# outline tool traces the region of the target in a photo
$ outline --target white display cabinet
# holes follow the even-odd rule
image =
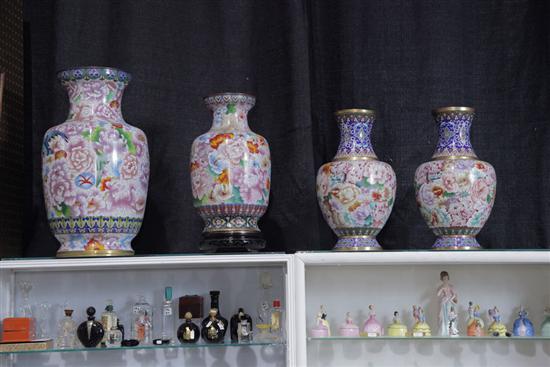
[[[544,307],[550,305],[550,251],[474,251],[470,252],[404,251],[367,253],[344,253],[324,252],[296,254],[296,346],[298,366],[478,366],[550,366],[550,338],[539,337]],[[450,274],[450,280],[458,294],[460,338],[390,338],[338,338],[338,328],[344,321],[346,312],[350,312],[356,324],[361,327],[368,316],[368,304],[376,304],[377,318],[385,327],[391,322],[394,310],[399,311],[403,321],[410,329],[413,323],[411,309],[413,304],[424,306],[433,335],[438,335],[438,301],[436,290],[440,284],[439,275],[444,270]],[[487,309],[498,305],[504,322],[510,330],[520,305],[526,307],[535,326],[537,338],[482,338],[466,337],[465,328],[469,300],[480,305],[484,321],[488,324]],[[320,305],[324,305],[332,331],[332,338],[309,338],[309,331],[314,324]]]
[[[46,323],[50,335],[55,335],[58,320],[62,319],[64,303],[74,308],[73,318],[78,324],[86,319],[85,310],[90,304],[96,308],[96,319],[99,319],[107,300],[112,300],[116,311],[125,327],[127,333],[131,332],[130,322],[131,308],[138,295],[143,295],[153,307],[153,337],[158,337],[160,330],[160,311],[165,286],[173,286],[174,304],[177,314],[177,298],[184,295],[203,295],[205,314],[210,302],[209,290],[220,290],[220,309],[223,316],[228,319],[241,307],[257,321],[257,306],[264,294],[260,287],[259,278],[261,272],[270,271],[273,285],[269,292],[271,298],[280,298],[285,312],[294,316],[293,255],[271,254],[264,254],[139,256],[126,258],[36,259],[5,260],[0,262],[0,318],[13,316],[22,303],[22,296],[18,285],[22,281],[29,281],[32,285],[29,298],[36,316],[40,304],[51,304],[50,317]],[[286,316],[286,341],[282,343],[256,342],[244,345],[231,344],[228,330],[224,345],[203,344],[201,339],[197,345],[156,346],[112,349],[93,348],[70,351],[52,351],[5,353],[0,355],[0,366],[108,366],[112,367],[143,366],[295,366],[294,318]],[[183,322],[176,317],[174,328]]]

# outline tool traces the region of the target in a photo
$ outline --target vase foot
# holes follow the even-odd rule
[[[261,232],[255,232],[251,233],[203,233],[203,240],[202,240],[199,248],[201,251],[214,253],[215,252],[219,253],[236,252],[256,252],[264,248],[266,244],[266,240],[262,237]]]
[[[458,235],[456,236],[442,236],[438,237],[431,249],[438,250],[478,250],[482,248],[474,236],[462,236]]]
[[[382,248],[374,236],[350,236],[348,237],[340,237],[337,242],[332,251],[379,251],[383,250]]]

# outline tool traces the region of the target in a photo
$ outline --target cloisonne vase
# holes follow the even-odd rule
[[[433,111],[434,117],[439,126],[439,141],[431,161],[425,163],[419,166],[415,175],[415,187],[417,204],[424,219],[437,237],[432,249],[456,249],[461,250],[481,248],[475,237],[488,219],[494,202],[496,191],[496,176],[494,168],[488,163],[478,159],[470,143],[470,129],[474,116],[474,109],[467,107],[444,107]]]
[[[396,188],[396,176],[391,166],[384,162],[379,161],[373,149],[370,136],[375,119],[375,114],[374,110],[358,109],[348,109],[336,112],[336,118],[339,124],[341,135],[340,145],[333,161],[325,164],[319,170],[317,176],[317,193],[318,201],[325,219],[339,238],[333,250],[341,251],[354,251],[377,250],[382,249],[375,237],[384,226],[391,212],[395,200]]]
[[[206,251],[229,251],[245,249],[253,251],[266,247],[257,222],[265,212],[269,201],[271,166],[269,146],[266,139],[250,130],[247,119],[247,113],[255,105],[255,97],[241,93],[223,93],[206,97],[205,102],[208,108],[213,111],[213,122],[210,130],[196,138],[192,145],[190,166],[194,204],[205,223],[200,249]]]
[[[146,202],[149,174],[149,156],[146,136],[141,130],[126,123],[121,115],[121,100],[123,92],[130,79],[129,74],[114,68],[92,67],[81,67],[60,72],[58,76],[63,86],[67,89],[70,101],[70,109],[67,121],[49,129],[45,134],[42,149],[42,164],[43,186],[47,215],[51,230],[61,244],[56,256],[123,256],[134,255],[130,243],[141,227]]]

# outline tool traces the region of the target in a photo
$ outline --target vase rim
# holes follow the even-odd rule
[[[58,70],[56,73],[57,78],[62,81],[76,80],[85,79],[103,79],[104,75],[98,76],[100,77],[90,76],[87,72],[94,70],[110,75],[108,79],[118,81],[122,81],[128,83],[132,78],[131,74],[119,68],[115,67],[107,66],[87,65],[85,66],[77,66]],[[75,72],[79,70],[83,72],[81,76],[74,76]]]
[[[253,95],[248,93],[240,92],[219,92],[217,93],[210,94],[208,95],[203,97],[204,100],[207,100],[206,99],[218,96],[225,96],[223,95],[232,96],[243,96],[253,98],[257,98]]]
[[[374,116],[376,115],[376,111],[373,109],[349,108],[351,109],[344,109],[338,110],[334,113],[336,117],[337,116],[340,116],[346,114],[362,114]]]
[[[442,107],[433,109],[432,112],[435,115],[448,112],[459,112],[474,113],[475,109],[471,107],[461,106],[448,106],[446,107]]]

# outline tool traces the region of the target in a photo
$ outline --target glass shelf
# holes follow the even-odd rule
[[[83,347],[71,349],[61,349],[55,348],[42,350],[20,351],[0,352],[0,355],[15,354],[51,353],[61,353],[84,352],[96,352],[119,351],[125,351],[132,350],[136,351],[143,350],[161,350],[213,348],[251,347],[266,347],[270,346],[274,347],[285,346],[287,343],[259,342],[253,342],[249,343],[231,343],[209,344],[198,343],[194,344],[159,345],[140,345],[133,347],[118,347],[104,348],[100,347],[92,348],[85,348]]]
[[[430,340],[454,341],[458,340],[479,341],[546,341],[550,341],[550,337],[539,336],[529,337],[495,337],[491,336],[477,337],[462,336],[456,337],[436,336],[414,337],[393,337],[389,336],[369,337],[341,337],[336,336],[332,337],[308,337],[308,341],[360,341],[391,340],[425,341]]]

